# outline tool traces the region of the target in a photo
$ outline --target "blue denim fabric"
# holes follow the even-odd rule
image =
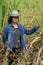
[[[14,46],[14,37],[15,39],[14,32],[14,28],[12,24],[13,23],[9,24],[8,27],[7,25],[3,31],[3,37],[2,35],[3,41],[3,42],[6,46],[7,43],[9,47],[12,51],[12,49]],[[24,34],[29,35],[30,35],[37,31],[39,27],[40,26],[36,26],[29,30],[24,27],[23,25],[19,24],[17,24],[21,32],[21,46],[24,51],[26,48],[26,42]]]

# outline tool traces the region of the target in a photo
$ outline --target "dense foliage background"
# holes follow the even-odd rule
[[[39,22],[41,29],[42,31],[43,27],[42,29],[43,25],[43,0],[0,0],[0,30],[1,32],[6,25],[7,25],[8,19],[10,15],[11,12],[15,9],[20,10],[20,14],[22,15],[20,18],[20,23],[21,23],[26,26],[28,27],[26,28],[33,26],[31,25],[35,25],[36,23],[36,26]],[[38,23],[37,23],[37,22],[38,22]]]
[[[29,29],[36,25],[39,25],[40,26],[39,30],[35,33],[31,35],[26,36],[27,45],[28,47],[26,52],[24,56],[26,57],[24,58],[23,56],[23,59],[21,58],[22,61],[20,61],[19,65],[43,65],[43,58],[42,60],[43,54],[43,49],[42,51],[43,47],[43,0],[0,0],[0,32],[2,32],[4,28],[5,27],[6,27],[8,23],[8,19],[11,13],[14,9],[19,10],[21,11],[19,12],[21,15],[19,23],[23,24],[27,29]],[[37,39],[35,39],[36,38],[39,37],[37,41]],[[4,62],[4,65],[5,65],[6,62]],[[35,41],[34,43],[34,38],[35,40]],[[1,38],[1,37],[0,36],[0,38]],[[5,59],[6,59],[6,58],[5,57]],[[39,61],[40,61],[40,62],[39,63]]]

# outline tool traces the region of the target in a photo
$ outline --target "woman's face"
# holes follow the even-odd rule
[[[12,17],[12,23],[18,23],[19,19],[19,17]]]

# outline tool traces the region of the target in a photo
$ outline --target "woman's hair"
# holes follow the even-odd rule
[[[10,16],[8,20],[8,24],[10,24],[12,21],[12,17]]]
[[[12,23],[12,18],[14,17],[10,16],[8,20],[8,24]],[[18,16],[18,20],[19,22],[19,18]]]

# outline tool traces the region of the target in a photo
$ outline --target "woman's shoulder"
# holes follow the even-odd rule
[[[4,32],[6,30],[7,32],[8,30],[11,26],[11,24],[9,24],[4,28]]]
[[[5,27],[8,28],[9,28],[13,25],[9,24]]]
[[[19,26],[23,28],[24,27],[23,24],[18,24]]]

